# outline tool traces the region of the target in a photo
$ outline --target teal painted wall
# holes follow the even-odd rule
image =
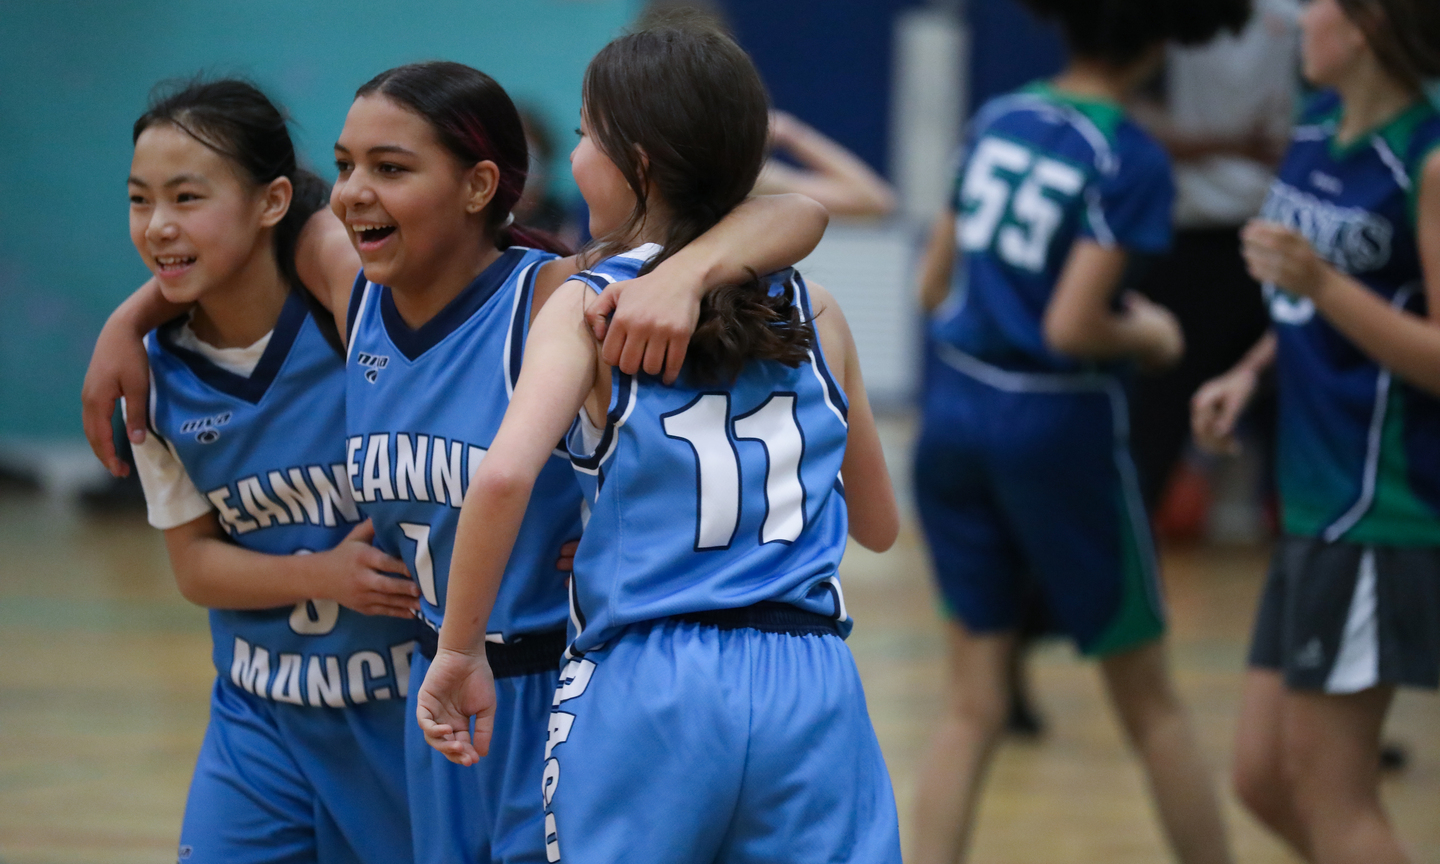
[[[330,150],[356,87],[383,69],[410,61],[450,58],[491,73],[516,98],[546,112],[562,154],[551,174],[568,185],[569,130],[578,124],[581,76],[588,59],[627,23],[639,0],[429,0],[420,4],[355,0],[349,2],[158,0],[0,0],[0,320],[0,437],[79,438],[79,389],[95,336],[112,308],[149,275],[128,240],[125,181],[131,156],[130,129],[156,81],[201,72],[248,75],[287,107],[296,122],[297,144],[323,176],[333,177]]]

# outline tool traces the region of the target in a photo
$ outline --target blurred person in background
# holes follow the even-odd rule
[[[1167,666],[1157,564],[1128,449],[1124,383],[1133,364],[1158,370],[1176,363],[1184,349],[1178,322],[1166,310],[1129,289],[1133,261],[1165,252],[1170,243],[1174,191],[1165,151],[1126,116],[1122,104],[1158,68],[1167,41],[1202,44],[1223,29],[1238,31],[1250,17],[1248,1],[1192,0],[1158,7],[1146,0],[1029,0],[1027,6],[1060,24],[1072,56],[1062,73],[986,103],[971,125],[949,222],[937,225],[931,244],[958,255],[952,302],[932,323],[933,359],[926,373],[922,429],[915,453],[916,503],[949,615],[949,699],[920,770],[912,862],[947,864],[964,858],[982,783],[1006,716],[1009,664],[1015,651],[1028,586],[1037,586],[1058,626],[1099,664],[1123,729],[1143,764],[1169,845],[1182,862],[1228,862],[1228,841],[1204,760]]]
[[[544,115],[533,106],[519,105],[518,109],[524,129],[529,156],[528,169],[523,193],[512,211],[517,221],[550,234],[563,235],[566,231],[567,208],[565,202],[555,191],[549,180],[555,153],[555,141]]]
[[[1269,325],[1259,284],[1247,274],[1240,248],[1240,227],[1260,210],[1288,138],[1299,81],[1297,20],[1300,8],[1296,0],[1256,0],[1255,14],[1242,33],[1223,34],[1205,46],[1168,48],[1158,101],[1141,99],[1132,104],[1137,117],[1171,154],[1177,190],[1174,247],[1145,270],[1137,288],[1177,315],[1188,349],[1176,368],[1136,380],[1131,395],[1131,445],[1147,509],[1155,513],[1189,437],[1189,400],[1200,384],[1232,366]]]
[[[1404,862],[1410,859],[1391,826],[1379,793],[1380,734],[1397,686],[1440,687],[1440,399],[1440,159],[1440,101],[1431,89],[1440,75],[1440,6],[1432,0],[1312,0],[1301,18],[1304,76],[1323,91],[1307,103],[1260,217],[1243,230],[1244,255],[1252,275],[1264,284],[1273,326],[1229,372],[1203,385],[1193,402],[1196,441],[1216,452],[1235,452],[1234,427],[1264,369],[1275,366],[1278,389],[1277,476],[1283,530],[1257,614],[1235,748],[1234,783],[1247,808],[1305,859],[1320,862]]]
[[[896,206],[895,191],[883,178],[852,152],[794,116],[782,111],[772,111],[770,117],[770,140],[772,151],[763,168],[754,190],[754,194],[802,193],[824,205],[834,217],[879,218],[889,215]]]

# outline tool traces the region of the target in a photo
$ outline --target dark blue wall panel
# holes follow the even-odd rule
[[[738,41],[749,51],[765,79],[775,107],[788,111],[846,146],[883,174],[888,171],[888,129],[891,80],[893,19],[899,10],[919,4],[913,0],[835,0],[829,3],[812,0],[726,0],[723,4]]]
[[[971,32],[971,93],[970,108],[972,112],[990,98],[1013,89],[1037,78],[1050,76],[1058,72],[1065,60],[1065,49],[1056,29],[1047,23],[1042,22],[1014,0],[969,0],[967,11]]]

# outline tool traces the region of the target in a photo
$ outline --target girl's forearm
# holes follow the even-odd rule
[[[163,297],[156,280],[152,277],[118,306],[112,313],[106,325],[107,330],[113,325],[123,327],[127,336],[132,334],[142,336],[186,311],[188,306],[170,302]]]
[[[240,610],[266,609],[291,605],[310,599],[322,599],[322,592],[317,591],[314,562],[304,560],[315,556],[271,555],[243,548],[215,537],[171,536],[171,532],[186,531],[184,526],[167,532],[167,543],[177,583],[183,596],[192,603],[209,608]]]
[[[533,488],[533,479],[487,470],[483,462],[466,494],[457,527],[447,586],[444,621],[439,638],[439,647],[463,653],[483,652],[488,620]]]
[[[750,271],[759,274],[769,273],[796,264],[814,250],[823,236],[829,218],[825,208],[803,194],[754,196],[740,204],[711,229],[656,267],[655,272],[680,277],[674,280],[678,284],[697,286],[702,294],[722,285],[738,283],[750,278]]]
[[[1316,308],[1338,330],[1378,363],[1412,384],[1440,395],[1440,324],[1395,307],[1351,277],[1327,267],[1319,287],[1312,297]]]
[[[1276,336],[1274,330],[1270,328],[1261,337],[1234,366],[1233,370],[1242,370],[1258,375],[1274,363],[1276,351]]]

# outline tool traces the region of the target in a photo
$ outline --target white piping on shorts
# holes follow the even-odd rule
[[[1356,693],[1371,688],[1379,682],[1379,655],[1377,589],[1377,572],[1374,547],[1366,547],[1362,554],[1355,588],[1349,607],[1340,645],[1333,665],[1324,685],[1324,692],[1334,694]]]

